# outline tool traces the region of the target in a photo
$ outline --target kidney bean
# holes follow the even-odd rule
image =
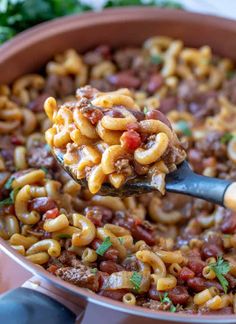
[[[100,46],[96,47],[95,52],[101,54],[103,58],[108,60],[109,59],[110,59],[111,54],[111,50],[109,46],[110,45],[98,45]]]
[[[129,107],[129,112],[131,112],[137,120],[137,121],[141,121],[145,119],[145,115],[142,111],[130,108]]]
[[[94,224],[96,226],[103,226],[107,223],[111,222],[112,218],[113,218],[113,214],[111,210],[105,207],[101,206],[90,206],[85,208],[85,214],[87,218],[91,220]]]
[[[120,265],[112,261],[102,261],[99,266],[99,269],[104,272],[111,274],[114,272],[118,272],[124,270],[124,268]]]
[[[94,125],[96,125],[97,124],[99,120],[101,120],[103,116],[103,112],[99,109],[97,109],[93,107],[88,107],[83,113],[83,109],[82,111],[83,115],[90,120],[90,122]]]
[[[219,291],[223,292],[223,288],[220,283],[215,280],[204,280],[205,289],[206,288],[216,287]]]
[[[138,240],[143,240],[149,245],[153,245],[155,244],[155,240],[153,231],[151,231],[147,229],[142,225],[138,225],[132,229],[132,233],[135,239]]]
[[[112,247],[109,247],[108,249],[101,258],[105,260],[110,260],[116,262],[118,260],[119,254],[118,250]],[[102,240],[98,239],[94,239],[91,244],[92,248],[96,250],[97,249],[99,248],[102,243]]]
[[[195,275],[195,274],[192,270],[187,267],[183,267],[180,272],[179,274],[179,278],[184,281],[188,281],[187,280],[194,277]]]
[[[25,143],[25,140],[23,136],[21,135],[12,135],[11,138],[11,143],[14,145],[21,145]]]
[[[202,172],[203,168],[203,158],[202,154],[199,150],[195,149],[190,149],[188,152],[188,159],[191,164],[193,168],[196,172]]]
[[[162,296],[161,292],[159,291],[157,291],[156,286],[155,284],[152,284],[148,292],[149,297],[154,300],[158,300],[158,301],[160,300],[160,296]]]
[[[222,255],[223,255],[223,243],[221,237],[216,233],[212,233],[203,244],[201,251],[202,256],[206,259],[210,257],[216,257]]]
[[[220,226],[221,231],[225,234],[231,234],[235,233],[236,229],[236,213],[231,211],[227,211]]]
[[[158,120],[162,122],[167,125],[171,130],[172,128],[171,124],[170,122],[166,116],[160,111],[158,109],[154,109],[146,113],[146,119],[153,119]]]
[[[187,285],[192,289],[197,292],[199,292],[205,289],[206,288],[205,283],[206,280],[200,277],[193,277],[195,278],[191,278],[187,280]]]
[[[127,290],[123,289],[119,289],[115,290],[101,290],[99,293],[99,295],[110,298],[114,300],[116,300],[121,301],[123,297],[127,292]]]
[[[193,249],[190,254],[189,256],[188,267],[196,274],[201,274],[204,267],[205,267],[206,263],[202,260],[201,261],[201,256],[199,250],[197,249]]]
[[[55,201],[52,198],[48,197],[38,197],[40,198],[35,198],[30,201],[28,205],[29,212],[30,211],[34,210],[40,213],[44,213],[49,210],[57,207],[57,205]]]
[[[229,273],[228,272],[225,276],[225,277],[228,281],[229,282],[229,286],[231,289],[235,289],[236,287],[236,278]]]
[[[29,102],[28,107],[30,110],[36,113],[39,112],[43,112],[44,110],[44,103],[46,99],[50,96],[48,93],[44,93],[39,96],[33,101]]]
[[[131,73],[133,72],[127,71],[123,71],[109,76],[107,78],[110,83],[117,88],[123,88],[121,87],[129,88],[133,88],[135,89],[139,87],[140,85],[140,80]]]
[[[147,87],[147,91],[151,94],[152,94],[156,91],[163,85],[164,81],[162,75],[158,74],[153,74],[155,75],[152,75],[148,83]]]
[[[119,109],[113,108],[114,109],[105,111],[105,115],[108,115],[114,118],[124,118],[124,117],[122,113]]]
[[[189,296],[189,294],[186,287],[182,286],[176,286],[175,288],[167,292],[169,297],[175,305],[176,304],[184,305],[188,302]]]
[[[175,97],[169,97],[165,98],[161,100],[159,110],[163,113],[165,114],[171,111],[172,110],[176,109],[177,103],[177,98]]]

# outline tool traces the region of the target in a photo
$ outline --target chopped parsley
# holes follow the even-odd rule
[[[182,132],[185,136],[189,136],[188,137],[192,135],[191,129],[189,127],[186,121],[182,120],[180,120],[180,121],[176,123],[177,129]]]
[[[58,237],[60,239],[65,239],[72,238],[72,236],[70,234],[62,233],[63,234],[59,234]]]
[[[236,72],[236,71],[232,70],[230,72],[229,70],[226,74],[227,79],[231,79],[235,76]]]
[[[12,184],[15,178],[12,176],[10,177],[9,178],[6,182],[4,186],[5,189],[10,190],[12,186]]]
[[[134,287],[135,290],[138,291],[139,291],[142,280],[142,275],[139,273],[135,271],[134,271],[130,279],[130,281]]]
[[[98,271],[98,269],[97,268],[94,268],[90,269],[90,271],[92,274],[96,274]]]
[[[151,63],[157,65],[161,65],[159,64],[163,63],[163,59],[160,55],[156,54],[157,55],[152,55],[150,59],[151,59]]]
[[[168,293],[166,292],[162,295],[160,295],[160,301],[162,304],[169,303],[170,305],[170,312],[176,312],[176,307],[173,303],[171,299],[168,297]]]
[[[4,206],[13,204],[15,200],[17,194],[21,188],[17,188],[13,190],[10,193],[9,197],[1,201],[0,202],[0,207],[3,207]]]
[[[105,239],[99,247],[97,248],[96,253],[101,256],[105,255],[104,254],[109,248],[112,244],[111,239],[110,241],[110,237],[106,237]]]
[[[231,133],[226,133],[221,137],[220,141],[222,144],[226,144],[234,138],[234,135]]]
[[[223,276],[229,272],[230,268],[229,262],[224,260],[220,255],[215,263],[210,263],[209,266],[215,273],[223,289],[226,294],[228,289],[229,284],[227,280],[227,279]]]
[[[39,168],[43,171],[44,171],[45,175],[46,174],[48,173],[48,169],[45,167],[43,167]]]
[[[4,206],[13,204],[13,202],[11,198],[12,197],[10,197],[5,199],[1,201],[0,202],[0,208]]]
[[[118,237],[119,242],[123,245],[124,243],[124,238],[122,237]]]

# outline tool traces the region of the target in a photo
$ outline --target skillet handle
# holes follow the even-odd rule
[[[21,287],[10,291],[0,296],[0,318],[2,323],[15,324],[19,323],[24,324],[36,323],[51,324],[74,324],[76,319],[76,314],[62,304],[50,297],[38,291],[26,288]]]

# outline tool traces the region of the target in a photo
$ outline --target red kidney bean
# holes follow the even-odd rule
[[[192,270],[187,267],[183,267],[180,272],[179,274],[179,278],[184,281],[188,281],[187,280],[194,277],[195,275],[195,274]]]
[[[171,124],[170,122],[166,116],[160,111],[158,109],[154,109],[146,113],[146,119],[153,119],[158,120],[162,122],[167,125],[171,130],[172,128]]]
[[[124,118],[124,117],[122,113],[119,109],[113,108],[114,109],[105,111],[105,115],[108,115],[114,118]]]
[[[219,291],[223,292],[223,288],[220,283],[215,280],[204,280],[205,289],[206,288],[216,287]]]
[[[221,231],[225,234],[231,234],[235,233],[236,229],[236,213],[231,211],[227,211],[226,215],[223,218],[223,220],[220,226]]]
[[[188,263],[188,267],[196,274],[201,274],[204,267],[205,267],[206,263],[202,260],[201,261],[201,256],[199,251],[197,250],[199,249],[193,249],[190,253]]]
[[[119,254],[118,250],[112,247],[109,247],[108,249],[101,258],[105,260],[110,260],[116,262],[118,260]],[[102,243],[102,240],[98,239],[94,239],[91,244],[92,248],[96,250],[97,249],[99,248]]]
[[[213,233],[213,234],[208,237],[207,241],[203,243],[203,245],[201,249],[201,253],[203,257],[204,258],[206,259],[210,257],[216,257],[222,255],[223,255],[223,243],[221,237],[218,235]]]
[[[99,266],[99,269],[104,272],[111,274],[114,272],[118,272],[124,270],[124,268],[120,265],[112,261],[102,261]]]
[[[90,109],[86,109],[86,111],[82,114],[87,118],[88,118],[93,125],[96,125],[97,124],[99,120],[101,120],[103,116],[103,112],[101,110],[94,108]]]
[[[118,289],[116,290],[112,290],[114,291],[108,290],[101,290],[99,293],[99,295],[110,298],[114,300],[116,300],[121,301],[123,297],[127,292],[127,290],[123,289]]]
[[[23,136],[21,135],[12,135],[11,138],[11,143],[14,145],[21,145],[25,143],[25,140]]]
[[[127,71],[123,71],[116,74],[108,76],[107,78],[110,83],[116,87],[119,88],[123,87],[128,88],[133,88],[135,89],[139,87],[140,85],[140,80],[131,73],[133,72]]]
[[[192,289],[197,292],[199,292],[205,289],[206,288],[205,283],[206,280],[200,277],[193,277],[195,278],[191,278],[187,280],[187,285]]]
[[[151,94],[152,94],[156,91],[163,85],[164,81],[163,77],[161,77],[163,76],[159,74],[156,74],[152,75],[148,83],[147,87],[147,91]]]
[[[158,300],[158,301],[160,300],[160,296],[162,295],[160,291],[157,291],[156,286],[155,284],[152,284],[148,292],[149,298],[153,299],[154,300]]]
[[[167,292],[169,297],[175,305],[176,304],[185,305],[188,301],[189,297],[190,297],[186,287],[182,286],[176,286],[175,288]]]
[[[100,227],[105,225],[107,223],[112,221],[113,215],[111,210],[105,207],[101,206],[90,206],[85,208],[85,214],[87,218],[91,220],[94,224],[95,226],[99,226]]]
[[[203,158],[202,154],[199,150],[195,149],[190,149],[188,152],[188,159],[191,164],[196,172],[201,172],[203,169]]]
[[[95,52],[96,52],[102,55],[103,58],[108,60],[109,59],[110,59],[111,54],[111,50],[109,46],[107,45],[98,45],[100,46],[96,47]]]
[[[129,112],[131,112],[137,120],[137,121],[141,121],[145,119],[145,115],[142,111],[130,108],[129,107]]]
[[[171,111],[172,110],[176,109],[177,103],[177,98],[175,97],[169,97],[162,99],[160,105],[159,110],[163,113],[165,114]]]
[[[57,207],[57,205],[55,201],[52,198],[48,197],[38,197],[40,198],[35,198],[30,201],[28,205],[29,212],[30,211],[34,210],[40,213],[44,213],[49,210]]]
[[[46,93],[44,93],[39,96],[33,101],[29,102],[28,107],[31,110],[36,113],[39,112],[43,112],[44,110],[44,103],[47,98],[51,96],[50,95]]]

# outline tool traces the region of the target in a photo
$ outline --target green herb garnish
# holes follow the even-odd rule
[[[227,280],[227,279],[223,276],[229,272],[230,268],[229,262],[224,260],[220,255],[215,263],[210,263],[209,266],[215,273],[223,289],[226,294],[228,289],[229,284]]]
[[[155,54],[157,55],[151,55],[151,59],[150,57],[151,61],[151,63],[157,65],[161,64],[162,62],[163,64],[163,58],[159,55]]]
[[[43,167],[39,168],[43,171],[44,171],[45,175],[46,174],[48,173],[48,169],[45,167]]]
[[[234,138],[234,135],[231,133],[226,133],[221,137],[220,141],[222,144],[226,144]]]
[[[170,312],[176,312],[176,307],[173,303],[171,299],[168,297],[168,293],[166,291],[164,294],[159,296],[160,300],[160,301],[162,304],[166,303],[170,303]]]
[[[124,238],[122,237],[118,237],[119,242],[123,245],[124,243]]]
[[[130,279],[130,281],[133,285],[135,290],[138,291],[139,291],[142,280],[142,275],[139,273],[135,271],[134,271]]]
[[[236,71],[232,70],[234,71],[231,70],[231,71],[226,72],[226,77],[227,79],[231,79],[235,76],[236,72]]]
[[[90,271],[92,274],[96,274],[98,271],[98,269],[97,268],[94,268],[90,269]]]
[[[21,188],[17,188],[13,190],[10,193],[9,197],[1,201],[0,202],[0,207],[7,206],[5,205],[10,205],[14,204],[15,199],[17,194]]]
[[[147,107],[145,106],[143,109],[143,113],[146,114],[147,114],[148,110],[149,111]]]
[[[6,182],[4,186],[5,189],[10,190],[13,182],[15,178],[13,176],[9,177],[9,178]]]
[[[58,237],[60,239],[68,239],[73,237],[69,234],[63,233],[62,234],[58,234],[57,238]]]
[[[105,239],[99,247],[97,248],[96,253],[101,256],[105,255],[104,254],[109,248],[112,244],[111,239],[110,241],[110,237],[106,237]]]
[[[186,121],[182,120],[180,120],[180,121],[176,123],[176,126],[178,130],[182,132],[185,136],[189,136],[188,137],[192,135],[192,133]]]
[[[5,199],[1,201],[0,202],[0,208],[4,206],[13,204],[13,202],[11,198],[12,197],[10,197]]]

